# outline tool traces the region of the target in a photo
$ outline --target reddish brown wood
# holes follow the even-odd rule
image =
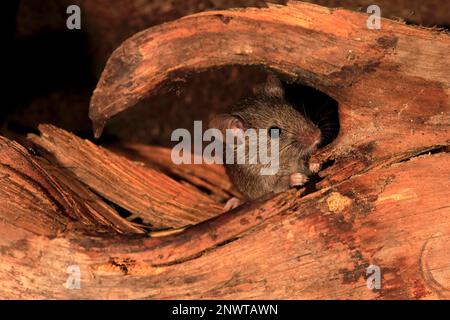
[[[17,227],[34,233],[53,237],[64,231],[76,228],[97,232],[142,233],[143,231],[120,217],[117,212],[84,187],[76,180],[64,173],[57,167],[51,165],[44,159],[31,155],[19,144],[0,137],[0,174],[1,178],[0,189],[1,216],[3,220]]]
[[[29,138],[41,148],[44,158],[28,154],[23,147],[4,138],[0,140],[0,236],[0,277],[2,298],[169,298],[310,299],[314,298],[405,299],[450,298],[450,209],[448,202],[450,195],[450,141],[449,64],[447,59],[450,37],[445,33],[384,20],[379,31],[365,29],[365,15],[340,9],[330,9],[292,1],[288,6],[201,13],[144,31],[127,40],[113,55],[107,65],[92,99],[91,116],[99,130],[108,118],[131,106],[165,82],[181,76],[186,72],[233,63],[256,64],[275,70],[287,78],[304,82],[322,90],[338,100],[341,128],[338,138],[314,157],[321,161],[330,160],[331,165],[322,171],[316,191],[293,190],[253,202],[222,215],[220,201],[234,192],[218,167],[176,167],[168,161],[168,150],[138,146],[119,149],[122,156],[52,126],[40,126],[41,135]],[[115,210],[102,201],[103,197],[160,227],[196,224],[171,235],[157,238],[141,234],[143,229],[118,216]],[[366,268],[373,263],[381,268],[382,286],[380,290],[369,290],[366,285]],[[81,290],[71,290],[64,287],[69,265],[79,265],[81,272]],[[178,182],[165,174],[183,179]]]
[[[3,285],[2,298],[278,298],[345,298],[384,299],[395,298],[410,299],[449,298],[450,286],[450,252],[446,249],[450,236],[450,208],[445,200],[450,197],[449,180],[441,178],[450,175],[450,157],[447,152],[414,157],[410,160],[377,168],[327,189],[302,197],[295,189],[264,202],[257,202],[188,229],[181,233],[163,238],[105,237],[91,236],[77,232],[68,232],[53,239],[26,233],[21,224],[10,224],[10,216],[0,221],[0,228],[6,236],[2,238],[2,262],[0,266],[0,279]],[[366,287],[365,270],[371,263],[381,267],[382,289],[373,291]],[[81,268],[81,290],[71,290],[62,286],[67,278],[66,267],[75,264]]]
[[[181,164],[177,165],[172,162],[171,157],[171,149],[162,147],[142,145],[138,144],[127,144],[120,146],[112,146],[111,149],[115,152],[120,153],[127,157],[154,167],[161,171],[171,175],[174,175],[196,186],[207,189],[214,198],[224,201],[233,196],[242,197],[238,191],[233,186],[226,174],[224,166],[217,164]]]
[[[222,206],[193,188],[184,186],[158,171],[138,164],[117,155],[86,140],[81,139],[61,129],[47,125],[40,125],[41,136],[31,135],[30,139],[51,154],[59,164],[85,184],[107,199],[119,205],[140,217],[155,227],[179,227],[200,222],[221,212]]]

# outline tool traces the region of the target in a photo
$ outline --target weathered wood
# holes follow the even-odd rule
[[[39,126],[41,136],[31,135],[30,139],[53,156],[59,164],[85,184],[110,201],[119,205],[140,217],[155,227],[179,227],[199,222],[216,215],[222,211],[222,206],[203,194],[190,187],[185,186],[170,178],[162,173],[151,168],[140,165],[97,146],[89,141],[81,139],[61,129],[48,125]]]
[[[160,171],[178,178],[183,179],[194,185],[207,190],[212,194],[210,196],[222,201],[228,200],[231,196],[239,197],[243,197],[233,186],[227,175],[223,166],[218,164],[183,164],[175,165],[171,159],[171,149],[163,147],[152,146],[137,144],[125,144],[127,145],[116,146],[112,145],[110,149],[117,153],[122,154],[127,157],[154,167]]]
[[[448,202],[450,195],[450,141],[449,64],[447,59],[450,37],[444,33],[382,19],[382,30],[365,29],[366,15],[339,9],[329,9],[292,1],[288,6],[201,13],[144,31],[127,40],[111,57],[92,99],[91,116],[99,130],[108,118],[131,106],[166,81],[179,77],[185,72],[229,64],[257,64],[275,70],[289,79],[307,83],[338,99],[341,130],[336,140],[314,157],[327,164],[316,186],[309,194],[294,189],[253,202],[222,215],[219,201],[234,192],[217,167],[199,169],[186,166],[175,167],[169,160],[167,151],[137,147],[127,155],[146,164],[142,165],[52,126],[40,126],[41,135],[29,138],[42,149],[46,160],[29,154],[18,144],[5,139],[0,140],[0,220],[1,244],[0,277],[2,298],[274,298],[411,299],[450,298],[450,209]],[[139,234],[142,230],[122,219],[108,206],[102,209],[101,200],[92,190],[115,204],[147,219],[157,226],[181,226],[198,223],[176,234],[155,238]],[[369,290],[366,285],[366,268],[372,264],[381,267],[381,290]],[[81,271],[81,290],[71,290],[64,287],[69,265],[78,265]],[[169,178],[166,174],[182,178],[181,182]],[[87,206],[88,198],[96,204]]]
[[[450,253],[446,247],[450,238],[450,208],[447,200],[450,196],[450,180],[441,178],[450,176],[450,155],[444,152],[419,157],[383,168],[377,168],[335,186],[300,198],[296,190],[279,195],[264,203],[255,203],[192,227],[177,235],[152,239],[111,237],[101,238],[71,233],[52,240],[46,237],[23,234],[21,226],[8,224],[7,220],[0,221],[0,228],[5,231],[8,227],[15,238],[2,239],[3,257],[0,266],[0,279],[3,285],[0,297],[5,298],[263,298],[320,298],[409,299],[450,298]],[[66,267],[76,264],[81,269],[81,290],[70,290],[62,286],[67,278]],[[369,290],[366,285],[366,268],[373,263],[381,268],[382,286],[380,290]],[[15,273],[8,272],[12,267]]]
[[[143,231],[119,216],[116,211],[103,202],[94,194],[85,188],[77,181],[62,173],[60,169],[51,165],[44,159],[31,155],[19,144],[0,137],[0,174],[1,178],[0,191],[1,216],[4,221],[23,229],[37,234],[54,237],[62,232],[77,228],[98,233],[106,232],[133,233],[142,233]],[[2,232],[3,237],[7,235]]]
[[[409,150],[425,147],[448,140],[450,100],[450,65],[446,63],[450,39],[448,34],[434,30],[405,25],[383,18],[381,30],[370,30],[366,28],[367,15],[340,9],[331,9],[299,2],[291,2],[286,6],[271,5],[266,9],[245,9],[207,12],[194,15],[140,32],[123,43],[111,56],[91,100],[90,116],[98,133],[110,117],[131,106],[153,92],[165,82],[182,77],[184,73],[227,64],[257,64],[276,71],[289,79],[309,84],[336,98],[340,103],[341,133],[330,152],[324,152],[319,158],[323,160],[333,157],[340,158],[362,148],[370,148],[373,160]]]

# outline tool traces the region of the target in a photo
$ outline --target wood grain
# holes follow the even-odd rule
[[[171,299],[175,298],[286,299],[416,299],[449,298],[450,270],[450,252],[445,249],[450,237],[449,180],[441,177],[450,175],[450,156],[446,153],[421,156],[356,176],[337,186],[300,198],[298,192],[294,190],[194,226],[177,235],[153,239],[127,237],[103,238],[75,235],[51,239],[23,234],[19,239],[4,241],[3,247],[6,254],[0,265],[0,279],[4,285],[1,296],[11,298],[48,298]],[[66,267],[75,264],[81,268],[81,290],[67,290],[63,285],[67,278]],[[381,267],[382,287],[378,290],[370,290],[366,284],[366,268],[373,264]],[[28,290],[18,290],[17,283],[24,283]],[[14,274],[6,272],[12,267],[16,270]],[[2,219],[1,228],[6,227]]]
[[[138,164],[98,146],[87,140],[81,139],[61,129],[48,125],[39,126],[41,136],[31,135],[29,139],[48,152],[55,158],[56,162],[74,175],[82,182],[110,201],[137,215],[155,227],[179,227],[200,222],[221,212],[222,206],[203,194],[192,188],[187,187],[156,170]]]
[[[34,155],[15,142],[0,137],[0,268],[1,298],[90,299],[450,299],[450,206],[450,101],[450,65],[447,58],[450,39],[448,34],[436,30],[409,26],[383,18],[381,30],[365,29],[366,15],[341,9],[332,9],[291,1],[287,6],[270,5],[262,9],[245,9],[199,13],[143,31],[124,42],[110,58],[92,98],[90,115],[98,135],[108,119],[149,95],[165,82],[182,77],[184,73],[230,64],[259,65],[277,72],[288,80],[305,82],[338,100],[341,130],[336,140],[314,156],[325,165],[310,191],[294,189],[251,202],[222,215],[221,202],[235,193],[219,166],[176,166],[169,161],[168,150],[144,146],[113,147],[109,150],[50,125],[40,125],[41,136],[31,135],[30,140],[38,146],[41,155]],[[145,219],[158,228],[181,227],[178,233],[154,238],[116,213],[119,207]],[[373,264],[381,268],[381,289],[368,289],[366,269]],[[81,288],[73,291],[67,287],[67,267],[77,265],[81,272]]]

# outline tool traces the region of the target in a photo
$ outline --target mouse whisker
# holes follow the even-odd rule
[[[292,142],[291,142],[284,146],[279,150],[279,153],[283,152],[285,150],[289,147],[297,143],[294,141]]]
[[[282,131],[287,131],[285,132],[289,133],[293,135],[297,135],[296,134],[295,132],[288,129],[282,129]]]
[[[317,123],[318,126],[320,126],[320,124],[328,120],[329,120],[329,119],[325,117],[326,118],[321,118]],[[330,120],[329,122],[331,122]]]
[[[317,116],[325,107],[326,106],[332,102],[330,101],[329,101],[325,103],[320,107],[316,110],[315,116]]]
[[[319,127],[320,125],[321,124],[323,123],[328,124],[334,124],[334,122],[327,118],[325,118],[321,119],[318,123]]]
[[[319,127],[321,130],[329,128],[337,129],[338,128],[336,124],[330,123],[328,123]]]
[[[304,116],[307,117],[306,112],[306,110],[304,105],[304,101],[302,101],[302,105]]]

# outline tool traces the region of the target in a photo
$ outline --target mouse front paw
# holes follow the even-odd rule
[[[303,186],[308,180],[308,178],[305,174],[301,173],[294,173],[290,175],[289,179],[289,183],[291,187],[298,186]]]
[[[321,167],[320,163],[316,162],[313,162],[309,163],[309,169],[312,173],[316,173],[320,171],[320,167]]]
[[[229,211],[237,207],[243,203],[244,202],[235,197],[233,197],[229,199],[224,206],[223,209],[224,212]]]

